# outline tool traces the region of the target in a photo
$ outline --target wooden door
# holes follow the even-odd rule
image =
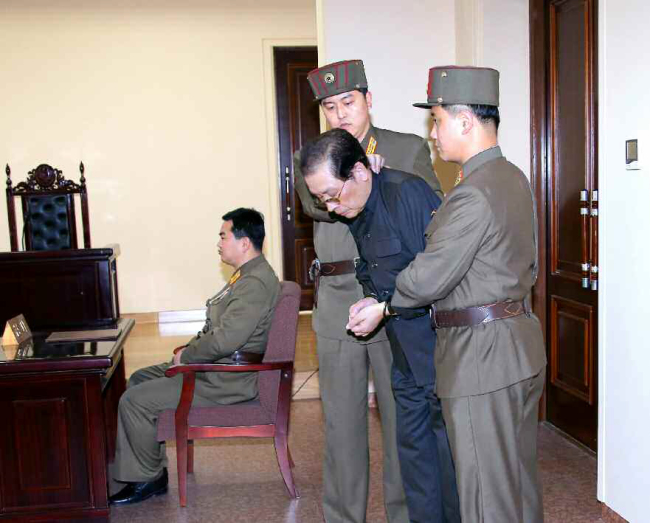
[[[596,450],[597,424],[597,338],[598,262],[597,257],[598,183],[597,171],[596,0],[531,0],[531,84],[533,129],[533,179],[541,213],[541,243],[545,248],[540,251],[542,275],[535,290],[537,310],[543,309],[549,365],[547,374],[546,419],[553,424],[592,449]]]
[[[274,49],[275,76],[277,103],[279,144],[279,182],[280,186],[283,245],[283,263],[284,279],[295,281],[301,286],[302,291],[300,309],[311,310],[313,303],[313,285],[308,274],[311,263],[315,257],[313,241],[313,223],[311,218],[304,213],[298,196],[294,189],[293,166],[293,156],[307,140],[320,134],[319,107],[314,100],[307,79],[308,72],[317,67],[317,47],[307,47],[293,48],[280,47]]]

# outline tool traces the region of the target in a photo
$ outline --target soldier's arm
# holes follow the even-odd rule
[[[391,218],[400,233],[400,240],[408,252],[418,253],[424,250],[426,246],[425,237],[425,232],[441,202],[441,198],[420,179],[415,179],[402,184],[399,191],[395,191],[393,200],[387,201]],[[420,316],[428,311],[422,307],[408,308],[393,307],[396,313],[406,319]],[[393,298],[391,293],[389,300]]]
[[[300,157],[299,152],[296,152],[293,159],[294,173],[294,187],[300,199],[304,212],[309,216],[315,220],[329,222],[333,222],[336,220],[331,217],[327,211],[317,205],[318,203],[314,196],[310,193],[300,169]]]
[[[462,187],[458,186],[448,197],[444,209],[436,215],[437,230],[428,238],[426,247],[396,278],[396,287],[392,302],[394,307],[412,307],[425,306],[445,297],[455,288],[468,271],[480,246],[484,239],[491,220],[491,210],[483,195],[471,186]]]
[[[251,276],[246,276],[236,283],[226,310],[222,313],[210,330],[189,342],[180,359],[181,363],[213,362],[230,355],[237,350],[241,349],[249,339],[268,310],[268,291],[261,279]]]
[[[421,147],[419,148],[414,161],[412,172],[425,180],[438,196],[442,200],[444,196],[441,186],[433,167],[430,148],[427,140],[423,138]]]

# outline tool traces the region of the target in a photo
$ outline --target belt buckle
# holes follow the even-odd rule
[[[436,308],[435,304],[431,304],[430,309],[429,307],[430,320],[431,326],[435,329],[439,328],[436,319]]]
[[[316,279],[320,274],[321,270],[321,264],[319,259],[315,257],[311,264],[308,272],[310,279],[313,283]]]

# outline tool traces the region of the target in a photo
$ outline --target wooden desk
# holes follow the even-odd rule
[[[8,361],[0,350],[0,374],[0,521],[30,522],[75,520],[80,521],[107,522],[109,518],[107,483],[107,462],[113,460],[119,398],[125,389],[123,346],[134,324],[133,320],[120,319],[118,325],[122,330],[116,341],[45,344],[46,335],[35,336],[33,347],[26,353]]]
[[[120,317],[117,280],[117,258],[120,253],[119,245],[115,244],[102,248],[42,251],[0,252],[0,287],[3,292],[3,298],[0,302],[0,330],[4,327],[7,320],[19,314],[23,314],[32,331],[60,329],[66,327],[114,325]]]

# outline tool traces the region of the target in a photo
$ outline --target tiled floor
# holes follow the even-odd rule
[[[117,523],[161,522],[286,523],[314,523],[323,521],[320,502],[322,488],[321,463],[323,444],[323,420],[319,399],[293,401],[292,409],[290,447],[296,465],[295,478],[302,497],[296,501],[289,498],[279,472],[271,440],[250,440],[242,439],[202,441],[196,443],[195,475],[190,476],[188,490],[188,507],[181,509],[178,504],[175,448],[168,447],[170,483],[169,493],[134,506],[112,507],[111,521]],[[547,426],[541,425],[539,431],[539,462],[544,491],[545,519],[547,523],[600,523],[601,506],[596,499],[596,458],[568,441]],[[140,366],[158,362],[168,357],[172,348],[183,343],[198,329],[194,324],[169,329],[163,334],[156,324],[137,326],[128,342],[127,355],[127,375]],[[378,413],[374,408],[369,418],[371,439],[371,481],[367,517],[368,523],[385,522],[381,490],[381,444]],[[297,367],[301,370],[300,375],[311,374],[317,364],[308,328],[309,315],[301,318],[301,339],[304,343],[299,351]]]

